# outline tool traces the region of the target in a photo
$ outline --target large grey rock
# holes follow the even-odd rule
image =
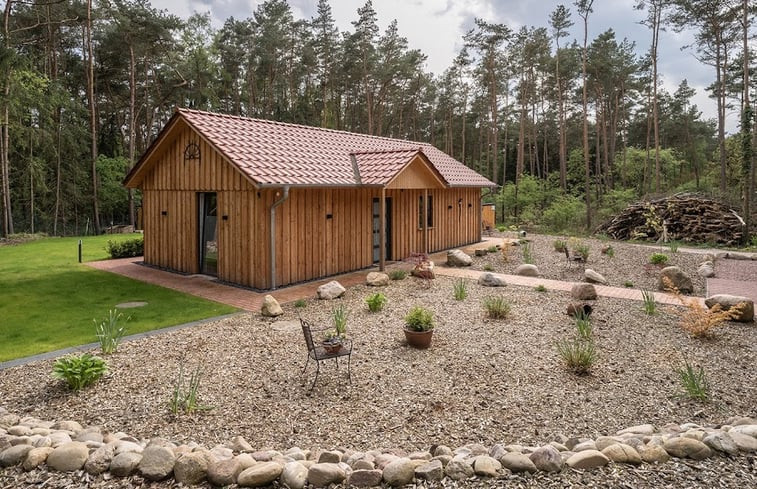
[[[637,450],[629,445],[622,443],[615,443],[603,449],[601,453],[614,462],[619,463],[625,463],[637,465],[641,464],[642,460]]]
[[[317,288],[317,295],[318,299],[327,300],[335,299],[343,295],[347,290],[337,281],[331,281],[327,283],[322,285]]]
[[[479,285],[489,287],[501,287],[506,285],[505,280],[501,277],[489,272],[485,272],[480,275],[477,282]]]
[[[563,461],[559,451],[551,445],[545,445],[547,446],[540,447],[530,454],[529,457],[536,467],[539,470],[547,472],[556,472],[561,470],[562,468]]]
[[[597,450],[596,443],[592,440],[588,440],[583,442],[578,443],[570,450],[576,453],[583,451],[590,450]]]
[[[534,473],[538,470],[528,455],[514,452],[510,452],[499,459],[500,463],[506,468],[515,473],[524,472]]]
[[[263,300],[261,308],[261,314],[266,317],[276,317],[282,315],[284,312],[277,300],[271,295],[266,295]]]
[[[366,279],[366,284],[369,286],[387,286],[390,282],[390,278],[388,274],[381,272],[368,272]]]
[[[111,444],[106,444],[96,449],[90,454],[84,466],[84,471],[91,475],[98,475],[108,470],[111,462],[115,454],[115,445]]]
[[[740,452],[738,447],[732,438],[728,433],[718,431],[705,436],[702,442],[709,447],[714,450],[732,455],[736,455]]]
[[[224,487],[236,483],[238,475],[244,470],[239,460],[235,458],[231,458],[218,461],[210,464],[207,471],[207,479],[213,486]]]
[[[142,458],[142,454],[134,452],[125,452],[115,456],[111,462],[109,470],[112,475],[119,477],[127,477],[133,474],[137,469]]]
[[[705,261],[698,266],[697,273],[700,277],[706,278],[710,278],[715,276],[715,272],[714,265],[712,261]]]
[[[674,266],[662,268],[658,282],[658,290],[667,290],[668,286],[666,286],[664,278],[667,278],[673,286],[683,293],[689,293],[693,292],[693,285],[690,277],[678,267]]]
[[[7,448],[0,453],[0,467],[8,467],[18,465],[22,463],[34,446],[23,444],[21,445],[17,445]]]
[[[757,438],[743,433],[738,431],[731,430],[729,434],[736,445],[740,451],[747,452],[757,452]]]
[[[143,452],[138,468],[140,472],[146,479],[156,481],[167,478],[172,472],[176,459],[174,452],[170,448],[156,445],[152,445],[147,447]]]
[[[744,304],[739,308],[740,312],[738,316],[734,318],[735,321],[744,322],[750,322],[754,321],[754,301],[747,297],[724,294],[718,294],[708,297],[705,301],[706,306],[711,309],[717,304],[719,304],[722,310],[729,310],[737,305]]]
[[[330,484],[334,483],[335,484],[341,483],[346,477],[346,472],[339,464],[333,463],[317,463],[309,467],[307,479],[314,487],[319,488],[326,487]]]
[[[444,476],[444,466],[441,460],[437,459],[428,462],[415,468],[415,474],[416,478],[425,480],[434,481],[441,480]]]
[[[226,446],[236,452],[250,452],[254,450],[248,441],[245,438],[241,436],[235,436]]]
[[[89,453],[87,446],[83,443],[79,442],[70,442],[57,446],[49,455],[47,461],[47,465],[53,469],[62,472],[70,472],[78,470],[82,468],[87,460]]]
[[[572,285],[571,292],[571,298],[578,300],[593,300],[597,299],[597,294],[596,289],[593,284],[583,283]]]
[[[269,485],[279,477],[283,471],[283,466],[276,462],[270,461],[256,464],[246,469],[239,474],[237,478],[237,484],[242,487],[260,487]]]
[[[341,462],[342,458],[342,453],[338,451],[334,450],[335,451],[325,451],[320,454],[317,463],[337,463]]]
[[[600,274],[592,269],[587,268],[584,272],[584,278],[586,282],[592,283],[596,283],[606,285],[607,281],[605,277]]]
[[[281,480],[282,484],[290,489],[303,489],[307,480],[308,473],[308,469],[299,462],[295,461],[296,462],[290,462],[284,465],[281,475]]]
[[[486,455],[477,456],[473,464],[474,472],[477,476],[495,477],[499,476],[502,466],[499,461]]]
[[[663,448],[672,456],[680,458],[691,458],[696,460],[700,460],[708,458],[712,455],[712,450],[705,444],[695,439],[682,437],[676,437],[674,438],[670,438],[664,442]]]
[[[537,266],[532,264],[522,264],[515,268],[514,275],[533,277],[539,277],[539,271]]]
[[[200,451],[196,451],[180,455],[176,460],[174,466],[174,477],[176,481],[188,485],[196,485],[206,479],[207,475],[207,471],[211,461],[208,453]]]
[[[589,449],[575,453],[567,459],[565,463],[572,468],[581,469],[590,469],[604,466],[609,462],[609,458],[599,451],[590,449]]]
[[[61,445],[72,442],[72,440],[69,434],[65,432],[61,431],[57,431],[50,434],[47,438],[49,438],[52,447],[55,448]]]
[[[728,431],[731,433],[735,432],[747,435],[753,437],[757,438],[757,426],[751,418],[741,418],[746,422],[742,423],[729,423],[734,426]]]
[[[474,475],[474,469],[468,461],[455,458],[453,458],[446,466],[444,471],[447,476],[454,480],[459,480],[457,481],[468,479]]]
[[[362,487],[375,487],[381,485],[383,474],[381,470],[375,469],[358,469],[351,472],[347,478],[347,486]]]
[[[58,422],[51,426],[51,429],[61,431],[69,431],[75,433],[77,433],[83,430],[83,428],[81,424],[75,421],[71,420],[63,420]]]
[[[382,478],[385,482],[394,487],[403,486],[412,482],[416,465],[414,461],[406,457],[402,457],[390,462],[383,470]]]
[[[46,462],[48,455],[53,451],[53,447],[37,447],[39,448],[34,448],[29,452],[24,460],[22,465],[24,470],[29,471],[35,469],[41,465]]]
[[[470,266],[472,263],[472,259],[469,255],[458,249],[454,249],[447,252],[447,266],[459,267]]]
[[[726,256],[728,259],[739,260],[757,260],[757,254],[751,253],[731,252],[727,252]]]
[[[662,446],[650,443],[640,446],[637,450],[642,460],[646,463],[666,463],[670,458],[670,456]]]

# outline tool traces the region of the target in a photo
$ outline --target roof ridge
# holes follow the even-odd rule
[[[409,152],[413,151],[418,152],[422,151],[422,148],[418,147],[411,147],[407,148],[392,148],[371,150],[367,150],[353,151],[349,153],[352,155],[360,155],[375,154],[398,153]]]
[[[294,127],[308,130],[350,135],[356,135],[377,140],[400,142],[405,142],[427,146],[434,146],[429,143],[418,141],[366,134],[349,131],[312,126],[301,124],[284,122],[267,119],[262,119],[237,115],[211,112],[196,109],[182,108],[178,107],[176,111],[182,113],[193,113],[216,117],[242,120],[281,126]]]

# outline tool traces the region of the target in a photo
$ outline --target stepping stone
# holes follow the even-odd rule
[[[149,303],[142,301],[134,301],[130,302],[126,302],[118,304],[115,307],[119,309],[122,309],[137,308],[146,306]]]

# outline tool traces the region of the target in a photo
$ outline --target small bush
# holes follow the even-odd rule
[[[679,251],[680,243],[676,241],[671,241],[669,244],[669,248],[671,253],[676,253]]]
[[[580,243],[576,245],[574,249],[574,253],[582,257],[582,261],[587,262],[590,254],[590,249],[588,245],[581,243]]]
[[[522,258],[524,264],[533,264],[534,261],[532,249],[532,245],[530,243],[526,243],[521,246],[522,252]]]
[[[108,316],[98,323],[94,318],[96,335],[102,350],[103,354],[110,354],[116,351],[126,331],[124,326],[119,326],[118,322],[122,318],[122,314],[115,310],[109,310]],[[129,321],[130,317],[127,317],[125,321]]]
[[[575,325],[577,329],[578,337],[584,340],[591,340],[593,333],[593,327],[591,323],[589,315],[583,310],[579,310],[574,317]]]
[[[641,292],[643,300],[643,308],[646,314],[651,315],[656,315],[656,303],[654,293],[650,291],[646,290],[642,290]]]
[[[137,237],[137,238],[121,241],[115,241],[109,240],[106,246],[106,250],[112,259],[121,258],[134,257],[143,255],[144,242],[143,237]]]
[[[587,374],[598,358],[598,356],[593,341],[589,341],[578,338],[575,339],[558,341],[556,345],[557,351],[569,370],[578,375],[582,375]]]
[[[305,308],[307,305],[307,303],[305,299],[299,299],[294,302],[294,307],[297,308]]]
[[[466,282],[463,278],[458,278],[453,285],[453,294],[455,299],[459,301],[466,299],[468,294]]]
[[[482,267],[484,271],[493,271],[493,269],[492,265],[488,264],[486,264]]]
[[[614,249],[610,244],[602,249],[602,253],[609,257],[609,258],[613,258],[615,255],[615,251]]]
[[[370,312],[378,312],[382,310],[387,301],[386,297],[382,292],[378,292],[371,295],[365,299]]]
[[[389,271],[389,276],[391,280],[402,280],[406,278],[408,274],[409,273],[405,270],[401,269],[396,269]]]
[[[184,360],[182,360],[179,366],[179,373],[174,385],[169,405],[172,414],[176,415],[181,411],[190,415],[196,411],[201,411],[213,409],[212,407],[199,404],[199,391],[201,378],[203,373],[199,364],[191,374],[187,385],[185,386]]]
[[[405,323],[408,329],[419,332],[432,330],[434,328],[433,315],[431,312],[424,308],[419,306],[414,306],[405,317]]]
[[[669,259],[667,255],[662,253],[653,253],[650,257],[650,263],[656,265],[666,265]]]
[[[565,252],[567,248],[567,243],[563,240],[558,240],[560,239],[553,241],[553,246],[555,251],[558,252],[564,253]]]
[[[665,289],[673,293],[678,300],[684,305],[683,311],[677,310],[679,317],[679,326],[685,331],[697,338],[706,337],[710,335],[712,329],[726,321],[734,319],[740,316],[745,305],[743,303],[724,311],[718,303],[710,309],[709,309],[698,300],[694,299],[687,300],[682,296],[680,292],[667,277],[663,277],[663,282]]]
[[[579,229],[585,225],[586,215],[586,206],[584,202],[576,197],[568,196],[555,198],[546,210],[542,214],[541,224],[545,229],[557,232],[564,232],[571,229]]]
[[[499,224],[501,225],[497,225],[496,228],[499,232],[505,232],[507,228],[504,224]]]
[[[483,305],[490,319],[505,319],[509,315],[511,308],[511,304],[502,297],[488,297],[483,300]]]
[[[348,314],[346,309],[344,305],[340,305],[333,308],[332,311],[332,321],[334,328],[333,330],[334,334],[332,337],[344,338],[346,335],[346,331]]]
[[[535,287],[535,291],[540,292],[546,292],[547,290],[547,289],[544,285],[540,284]]]
[[[80,355],[71,355],[56,360],[53,366],[53,376],[66,382],[70,389],[74,391],[78,391],[90,385],[96,381],[107,372],[107,364],[101,357],[94,356],[89,353],[85,353]]]
[[[496,245],[492,245],[487,248],[487,252],[490,253],[495,253],[499,250],[498,249]]]
[[[631,281],[625,281],[623,284],[624,287],[628,288],[632,288],[634,287],[634,283]]]
[[[695,370],[693,366],[686,359],[684,366],[674,369],[679,378],[681,385],[688,396],[693,399],[705,402],[709,399],[709,387],[703,367],[699,366],[698,370]]]

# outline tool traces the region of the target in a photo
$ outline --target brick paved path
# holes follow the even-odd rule
[[[757,260],[753,260],[749,261],[745,260],[723,259],[717,261],[715,267],[716,277],[707,279],[707,295],[728,294],[747,297],[757,303]]]

